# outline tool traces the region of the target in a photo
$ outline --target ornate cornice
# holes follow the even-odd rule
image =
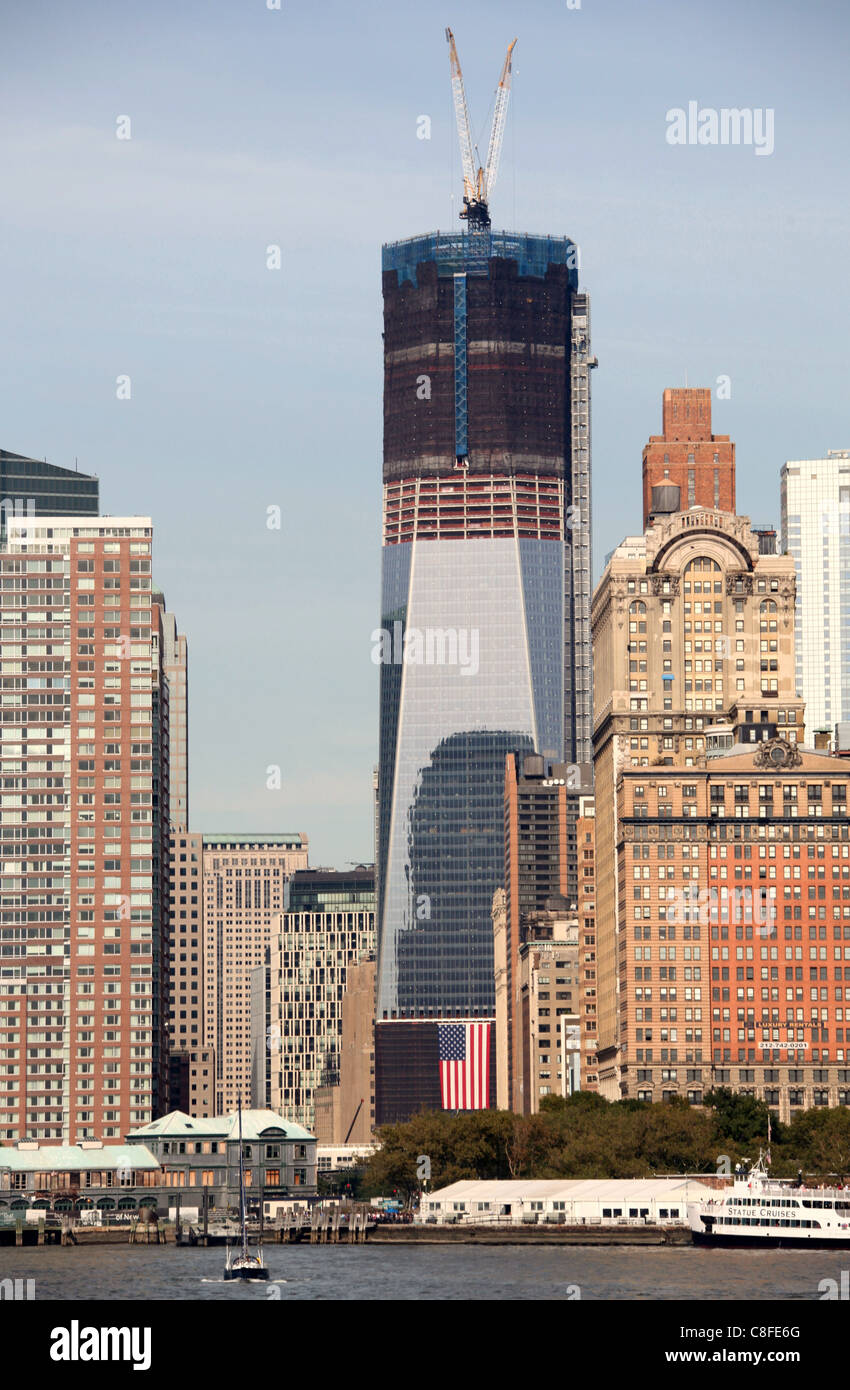
[[[775,738],[759,743],[753,760],[754,766],[762,768],[782,769],[800,766],[803,761],[797,745],[779,738]]]

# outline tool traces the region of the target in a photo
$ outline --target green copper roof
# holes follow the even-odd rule
[[[302,832],[282,833],[275,834],[267,833],[246,834],[226,832],[222,833],[202,832],[202,840],[204,844],[232,844],[247,845],[256,844],[261,846],[265,844],[275,845],[296,844],[300,846],[303,842]]]
[[[238,1113],[204,1118],[192,1117],[180,1111],[173,1112],[129,1133],[128,1140],[159,1137],[200,1139],[237,1139],[239,1126]],[[242,1109],[242,1131],[244,1140],[281,1137],[288,1140],[312,1140],[314,1136],[300,1126],[267,1109]]]
[[[143,1144],[125,1144],[83,1149],[77,1145],[41,1145],[37,1148],[20,1149],[11,1147],[0,1149],[0,1172],[6,1169],[16,1172],[55,1172],[116,1171],[122,1168],[137,1170],[160,1170],[160,1163]]]

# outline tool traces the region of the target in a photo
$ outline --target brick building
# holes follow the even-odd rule
[[[620,1019],[619,976],[622,965],[619,917],[623,890],[615,875],[620,831],[619,781],[625,766],[649,770],[696,767],[702,758],[735,744],[779,736],[792,743],[803,726],[803,703],[795,692],[793,654],[795,573],[791,557],[762,555],[746,518],[695,509],[660,520],[641,537],[629,538],[613,552],[594,595],[593,608],[596,707],[594,737],[596,809],[597,927],[600,1089],[604,1094],[619,1093],[616,1066]]]
[[[580,814],[576,822],[578,885],[577,910],[581,999],[579,1008],[581,1036],[581,1090],[592,1091],[598,1090],[597,1049],[598,1028],[597,1007],[596,889],[595,846],[595,804],[592,795],[580,797]]]
[[[575,923],[578,908],[580,867],[577,846],[577,822],[589,799],[593,771],[589,764],[562,764],[534,755],[510,754],[506,759],[504,799],[505,848],[504,872],[505,896],[494,896],[493,917],[495,931],[497,1087],[500,1105],[520,1111],[527,1105],[527,1071],[515,1042],[519,1003],[518,969],[522,943],[534,935],[533,925],[556,901]]]
[[[149,517],[10,517],[0,560],[3,588],[2,641],[2,766],[4,791],[0,849],[4,870],[0,941],[0,1139],[119,1142],[127,1129],[149,1122],[166,1105],[167,1059],[165,1023],[168,1007],[167,931],[169,703],[162,658],[164,608],[151,587],[152,526]]]
[[[606,1048],[603,1070],[607,1095],[657,1099],[679,1094],[698,1104],[713,1086],[725,1085],[768,1101],[785,1121],[801,1108],[850,1102],[850,977],[850,826],[847,819],[848,771],[845,761],[774,737],[753,747],[739,744],[728,753],[690,769],[643,770],[625,763],[617,784],[616,1052]]]
[[[661,517],[696,506],[735,513],[735,447],[728,436],[711,434],[711,390],[701,388],[669,388],[664,391],[662,431],[661,436],[651,436],[643,451],[643,519],[645,528]]]
[[[516,962],[515,1046],[516,1100],[513,1108],[519,1113],[530,1114],[539,1112],[541,1099],[550,1094],[566,1096],[582,1088],[581,1077],[580,977],[578,924],[563,904],[536,914],[525,924]]]
[[[665,392],[664,437],[651,440],[644,453],[645,536],[629,538],[612,553],[592,602],[596,702],[594,740],[599,998],[598,1088],[609,1100],[629,1095],[648,1100],[680,1095],[698,1104],[712,1086],[724,1085],[763,1098],[786,1119],[804,1106],[848,1103],[850,1072],[845,1066],[844,972],[850,965],[850,898],[846,763],[803,745],[803,701],[796,688],[794,652],[796,578],[792,556],[774,554],[745,518],[734,515],[734,450],[727,440],[711,436],[709,392]]]

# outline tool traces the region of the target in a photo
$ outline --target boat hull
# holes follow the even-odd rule
[[[262,1266],[235,1266],[224,1270],[224,1280],[229,1281],[239,1280],[243,1281],[260,1280],[269,1280],[269,1270]]]
[[[802,1239],[798,1238],[743,1235],[727,1235],[691,1230],[693,1244],[699,1246],[722,1247],[727,1249],[744,1248],[774,1248],[803,1251],[814,1249],[850,1249],[850,1233],[846,1236],[832,1238],[816,1237]]]

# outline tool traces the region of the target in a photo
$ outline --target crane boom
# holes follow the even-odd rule
[[[470,199],[477,197],[477,183],[469,116],[463,83],[462,73],[453,34],[450,28],[446,28],[446,38],[450,48],[450,58],[452,74],[452,87],[456,119],[461,151],[465,198]]]
[[[496,183],[504,133],[511,81],[511,65],[512,55],[517,39],[515,38],[508,48],[497,91],[492,130],[488,149],[486,169],[483,180],[483,194],[485,203],[489,203]]]
[[[364,1098],[361,1098],[358,1106],[355,1112],[350,1126],[345,1137],[344,1144],[348,1144],[350,1137],[360,1111],[364,1103]]]
[[[485,228],[490,226],[488,203],[496,182],[502,146],[511,81],[512,53],[517,41],[516,37],[508,48],[497,89],[493,120],[487,156],[486,169],[481,167],[473,141],[461,69],[454,37],[450,28],[446,28],[446,37],[450,50],[453,97],[461,151],[464,185],[464,209],[460,214],[461,218],[469,219],[471,225]]]

